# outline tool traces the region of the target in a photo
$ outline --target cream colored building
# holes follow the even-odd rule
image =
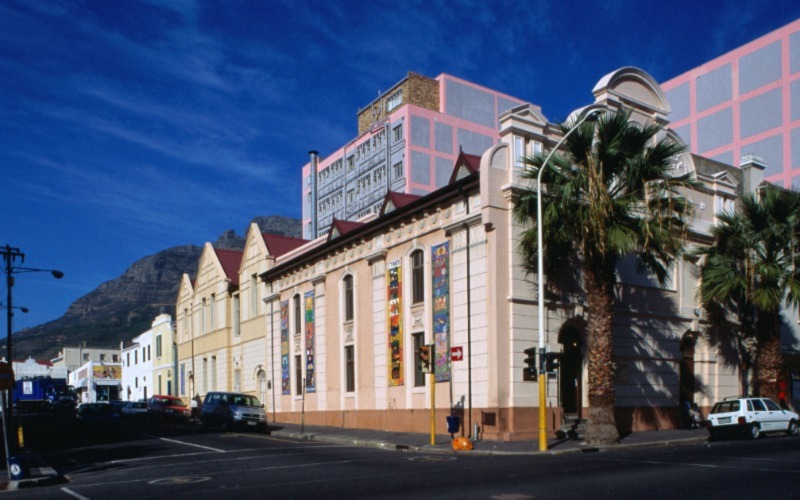
[[[582,416],[588,406],[585,349],[584,297],[579,292],[548,298],[544,336],[549,350],[562,353],[561,368],[538,381],[526,381],[523,350],[536,346],[538,337],[535,277],[525,274],[517,250],[520,229],[512,216],[514,202],[523,185],[518,157],[540,147],[552,148],[560,138],[557,127],[546,119],[540,108],[529,103],[510,110],[500,116],[500,142],[478,157],[463,154],[457,159],[449,185],[423,197],[389,192],[380,213],[354,222],[334,221],[327,237],[271,248],[270,237],[251,227],[244,252],[216,250],[206,243],[195,282],[183,276],[177,306],[180,395],[186,397],[211,390],[239,390],[259,396],[273,419],[311,424],[417,432],[429,431],[429,401],[435,400],[436,422],[444,433],[445,416],[459,412],[466,432],[489,439],[512,440],[533,438],[538,430],[538,383],[547,383],[546,428],[552,433],[563,429],[565,416]],[[705,319],[696,301],[693,263],[677,262],[669,286],[661,290],[649,277],[636,274],[634,262],[624,262],[619,269],[620,281],[615,322],[617,373],[616,400],[620,430],[644,430],[676,426],[682,398],[708,408],[717,398],[738,393],[738,377],[725,352],[702,336]],[[703,186],[688,194],[697,207],[690,245],[705,244],[717,213],[732,206],[737,196],[760,185],[764,168],[753,161],[738,169],[686,153],[675,161],[676,172],[694,172]],[[603,77],[593,89],[594,103],[610,108],[633,107],[635,120],[666,123],[670,108],[660,87],[647,73],[635,68],[622,68]],[[419,371],[419,346],[435,344],[435,384]],[[786,346],[797,350],[800,344],[796,321],[787,321]]]

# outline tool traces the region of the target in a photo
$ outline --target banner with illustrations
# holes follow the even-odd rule
[[[281,379],[282,395],[291,395],[290,378],[289,355],[289,335],[288,316],[289,300],[281,302],[280,307],[280,321],[281,343]]]
[[[389,387],[404,385],[403,368],[402,305],[401,278],[401,261],[398,260],[387,264],[387,281],[388,285],[387,296],[388,323],[389,327],[388,338],[389,353],[388,382]]]
[[[435,345],[434,372],[436,382],[450,381],[450,301],[449,278],[449,242],[432,247],[432,284],[433,306],[433,340]]]
[[[305,337],[306,359],[306,393],[315,393],[315,337],[314,312],[314,291],[304,293],[305,311]]]

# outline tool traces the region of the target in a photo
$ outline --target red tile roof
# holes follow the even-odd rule
[[[329,233],[328,239],[329,241],[337,237],[345,234],[355,229],[364,225],[364,222],[357,222],[351,221],[341,220],[334,218],[331,225],[331,229]]]
[[[462,167],[467,169],[471,175],[479,171],[480,167],[481,156],[468,154],[464,153],[462,150],[456,160],[452,174],[449,182],[451,184],[459,179],[459,172],[461,171]]]
[[[241,263],[243,252],[234,250],[214,249],[226,275],[232,285],[239,286],[239,270]]]
[[[286,236],[266,233],[262,233],[269,254],[274,257],[278,257],[299,247],[308,242],[308,240]]]

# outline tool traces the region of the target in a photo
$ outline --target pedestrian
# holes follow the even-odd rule
[[[197,419],[199,415],[199,412],[201,404],[201,400],[198,393],[192,398],[190,402],[191,414],[191,419]]]

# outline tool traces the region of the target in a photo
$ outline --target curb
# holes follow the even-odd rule
[[[0,482],[0,490],[12,491],[39,486],[44,486],[58,484],[68,481],[63,476],[53,469],[49,467],[42,467],[40,468],[32,468],[31,472],[32,477],[25,479]]]
[[[585,446],[578,448],[548,450],[543,452],[538,450],[532,451],[486,450],[475,449],[461,453],[474,455],[495,456],[524,455],[537,455],[542,454],[559,455],[608,451],[624,449],[653,448],[706,443],[707,437],[693,437],[687,438],[662,440],[636,443],[620,443],[612,445],[596,446]],[[365,439],[310,433],[303,433],[288,431],[273,431],[272,435],[310,441],[314,441],[388,450],[411,451],[423,453],[448,454],[455,454],[460,453],[447,448],[430,447],[430,445],[408,445]]]

